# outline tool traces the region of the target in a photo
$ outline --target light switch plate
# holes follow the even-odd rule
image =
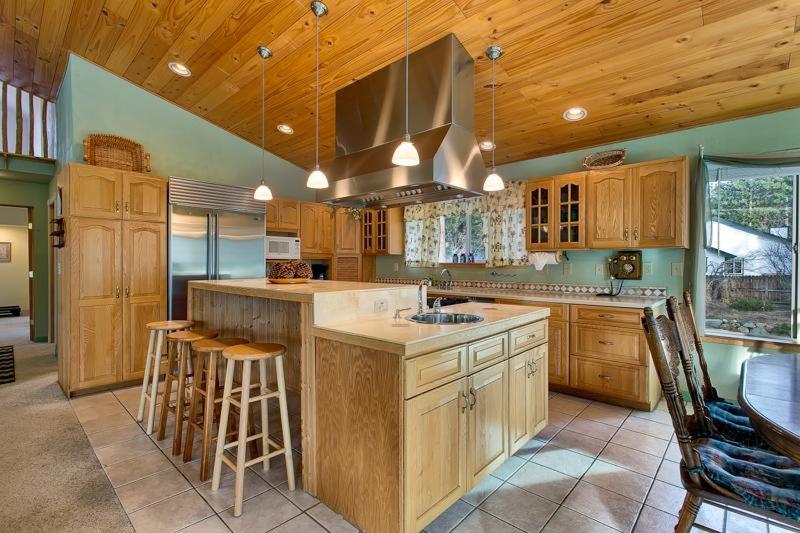
[[[380,299],[382,300],[376,300],[374,303],[374,312],[378,313],[387,311],[388,307],[387,301],[384,299]]]
[[[652,275],[652,263],[650,262],[645,262],[643,265],[643,274],[646,275]]]
[[[572,273],[572,267],[571,263],[567,262],[566,261],[563,265],[563,274],[566,275],[571,275]]]
[[[671,263],[671,275],[674,277],[678,277],[683,275],[683,264],[682,262],[679,262],[675,263]]]
[[[394,272],[399,272],[399,264],[398,262],[394,262],[393,265]]]
[[[595,265],[595,276],[603,276],[604,270],[604,265],[600,263],[599,263]]]

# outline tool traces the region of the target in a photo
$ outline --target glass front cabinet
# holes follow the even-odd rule
[[[526,187],[526,248],[531,251],[585,248],[585,171],[556,177],[528,180]]]

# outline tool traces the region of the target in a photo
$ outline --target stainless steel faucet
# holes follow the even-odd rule
[[[424,300],[423,291],[424,293],[424,287],[432,285],[431,284],[430,280],[425,279],[420,282],[418,286],[418,314],[424,314],[426,306]]]
[[[433,307],[433,312],[436,313],[441,313],[441,311],[442,297],[438,297],[434,300]]]
[[[439,287],[443,290],[451,290],[453,281],[451,272],[447,268],[443,268],[439,274],[440,279],[439,283]],[[441,279],[446,273],[448,277],[448,282]]]

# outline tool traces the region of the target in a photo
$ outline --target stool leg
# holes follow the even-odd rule
[[[180,345],[178,354],[179,360],[178,387],[176,401],[174,425],[172,455],[179,455],[181,451],[186,394],[186,380],[188,360],[191,356],[191,343],[185,342]]]
[[[152,379],[149,402],[149,409],[147,427],[147,435],[153,434],[155,417],[156,406],[158,395],[158,385],[160,377],[160,373],[164,338],[166,333],[162,330],[157,333],[156,349],[154,354],[153,365]]]
[[[203,422],[200,465],[200,481],[206,481],[209,476],[209,457],[211,449],[213,430],[213,424],[215,408],[216,374],[217,361],[216,352],[211,352],[209,356],[205,382],[206,388],[205,404],[203,412]]]
[[[248,430],[251,368],[252,362],[248,360],[243,361],[241,402],[239,426],[235,480],[234,503],[234,517],[240,516],[242,512],[243,500],[243,490],[245,474],[246,453]]]
[[[194,367],[195,371],[195,375],[190,388],[192,392],[188,417],[187,429],[187,433],[184,446],[183,461],[188,463],[192,458],[192,453],[193,449],[195,432],[194,423],[197,417],[197,411],[199,404],[199,395],[196,390],[202,387],[203,356],[199,351],[196,355]]]
[[[260,401],[261,421],[262,445],[262,453],[265,457],[263,462],[263,470],[265,471],[269,470],[269,458],[266,456],[270,453],[270,449],[268,439],[268,399],[265,398]],[[266,361],[263,359],[259,361],[260,385],[260,395],[265,395],[268,388],[267,376]]]
[[[151,330],[149,336],[149,340],[147,353],[145,370],[142,383],[142,388],[140,396],[136,420],[138,422],[143,421],[147,394],[147,390],[150,384],[150,373],[152,366],[154,354],[153,352],[155,343],[155,339],[157,334],[157,330]]]
[[[230,410],[230,397],[233,384],[234,366],[236,361],[228,359],[226,369],[225,380],[219,425],[212,480],[212,491],[218,490],[220,482],[222,461],[222,457],[227,434],[227,429]]]
[[[163,440],[165,437],[166,428],[168,417],[170,399],[174,381],[173,373],[175,364],[176,351],[180,352],[180,342],[169,342],[167,357],[167,369],[165,381],[165,385],[161,409],[161,416],[159,422],[159,427],[157,435],[157,440]]]
[[[283,356],[277,356],[275,359],[279,400],[280,414],[282,429],[282,436],[285,454],[287,478],[289,490],[295,490],[295,479],[292,452],[292,444],[289,426],[289,422],[283,366]]]

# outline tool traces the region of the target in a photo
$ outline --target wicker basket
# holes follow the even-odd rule
[[[83,142],[84,150],[84,160],[92,165],[131,171],[138,172],[150,172],[150,154],[144,152],[142,145],[129,139],[110,134],[89,134]]]
[[[626,149],[611,149],[613,150],[602,151],[590,154],[583,159],[582,166],[586,169],[591,170],[611,168],[621,165],[626,157]]]

